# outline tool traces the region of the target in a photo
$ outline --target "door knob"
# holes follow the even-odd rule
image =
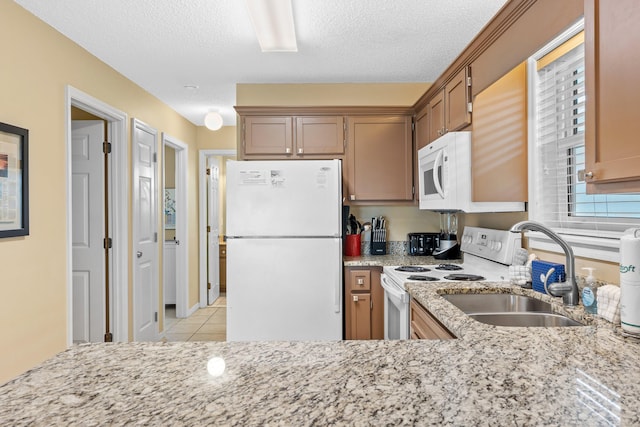
[[[143,254],[141,251],[137,251],[137,254],[136,254],[138,258],[141,258]]]

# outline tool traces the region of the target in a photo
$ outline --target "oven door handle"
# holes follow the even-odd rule
[[[441,184],[438,178],[438,167],[442,165],[442,161],[444,156],[444,150],[440,150],[437,155],[436,159],[434,163],[433,172],[433,179],[436,190],[439,195],[443,200],[445,197],[444,192]],[[444,176],[444,173],[440,175]]]
[[[388,277],[382,273],[381,278],[381,284],[384,290],[390,294],[393,297],[399,300],[403,303],[409,303],[409,295],[407,291],[402,291],[392,284],[387,282]]]

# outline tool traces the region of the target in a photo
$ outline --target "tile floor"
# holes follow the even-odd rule
[[[166,328],[165,337],[165,341],[175,342],[194,341],[226,341],[226,295],[222,294],[212,305],[199,309],[188,318],[179,319],[175,317],[175,306],[165,308],[165,324]]]

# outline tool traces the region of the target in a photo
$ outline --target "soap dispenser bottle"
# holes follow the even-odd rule
[[[588,274],[585,280],[585,285],[582,291],[582,301],[586,312],[592,314],[597,314],[597,309],[596,288],[595,279],[593,275],[594,268],[590,267],[584,267],[583,270],[587,270]]]

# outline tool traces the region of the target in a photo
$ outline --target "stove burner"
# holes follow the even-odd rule
[[[442,270],[453,271],[461,270],[464,269],[460,266],[456,264],[440,264],[436,267],[434,267],[438,270]]]
[[[427,268],[419,266],[413,266],[407,265],[409,266],[402,266],[398,267],[395,269],[396,271],[407,272],[427,272],[431,270]]]
[[[407,280],[424,281],[438,281],[439,279],[435,277],[430,276],[418,275],[412,275],[408,277],[407,276]]]
[[[482,276],[475,275],[469,274],[454,273],[446,276],[444,278],[448,280],[461,281],[479,281],[484,280],[486,279]]]

